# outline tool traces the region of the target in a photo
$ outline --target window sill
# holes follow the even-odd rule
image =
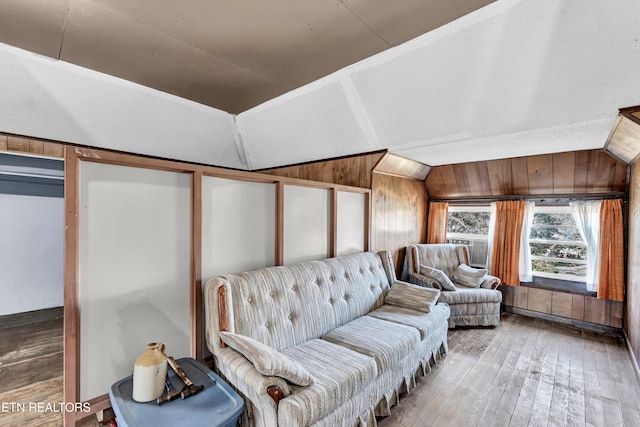
[[[586,283],[539,277],[534,276],[532,282],[521,282],[521,286],[542,289],[559,292],[590,296],[596,296],[596,292],[591,292],[586,289]]]

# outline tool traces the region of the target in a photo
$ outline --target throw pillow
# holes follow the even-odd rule
[[[477,288],[481,285],[484,280],[484,278],[488,271],[487,269],[479,269],[471,267],[463,263],[459,265],[454,274],[454,279],[456,283],[469,287]]]
[[[404,282],[395,281],[391,286],[384,300],[386,304],[408,308],[427,313],[429,313],[431,308],[437,301],[440,295],[440,291],[436,289],[430,289]]]
[[[288,357],[274,349],[258,341],[246,336],[240,335],[230,332],[221,332],[221,338],[227,345],[244,355],[254,366],[260,373],[266,376],[275,376],[283,378],[293,384],[303,386],[307,386],[313,383],[313,378],[309,372],[302,366]]]
[[[444,271],[434,268],[423,265],[420,265],[420,273],[425,276],[432,279],[437,281],[442,289],[445,290],[455,291],[456,289],[454,284]]]

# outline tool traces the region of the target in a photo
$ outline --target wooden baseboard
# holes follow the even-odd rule
[[[624,330],[623,333],[627,347],[634,369],[638,382],[640,382],[640,368],[634,352],[627,334]]]
[[[622,329],[612,327],[574,319],[567,318],[551,314],[533,311],[525,309],[510,306],[506,306],[502,306],[503,311],[530,317],[538,318],[564,324],[578,328],[595,332],[617,335],[622,335]]]

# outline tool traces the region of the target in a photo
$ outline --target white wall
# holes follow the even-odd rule
[[[0,315],[4,315],[62,306],[63,300],[64,202],[61,198],[0,194]]]
[[[0,132],[9,133],[166,158],[244,169],[245,165],[237,145],[234,117],[228,113],[133,83],[60,61],[50,59],[0,43]]]
[[[287,265],[298,262],[329,257],[330,226],[329,221],[330,190],[290,185],[285,185],[284,190],[284,264]]]
[[[145,349],[146,343],[159,341],[167,344],[167,353],[177,358],[190,355],[190,314],[191,252],[190,248],[191,230],[191,176],[186,174],[87,162],[82,162],[80,172],[80,343],[80,399],[85,400],[104,394],[115,381],[131,374],[135,360]]]

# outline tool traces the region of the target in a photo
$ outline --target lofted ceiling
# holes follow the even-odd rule
[[[430,1],[340,0],[328,1],[294,0],[252,1],[50,0],[5,0],[0,3],[0,42],[60,60],[54,65],[6,50],[12,80],[3,87],[9,98],[40,120],[37,125],[20,111],[0,103],[0,112],[7,116],[2,131],[192,161],[255,170],[386,149],[395,154],[432,166],[552,153],[604,148],[621,108],[640,104],[640,1],[565,0]],[[180,118],[171,120],[176,102],[68,67],[68,62],[199,103],[180,106]],[[103,100],[99,106],[83,94],[88,88]],[[60,104],[57,114],[43,114],[38,103],[47,103],[48,112]],[[112,112],[124,99],[131,104],[125,112]],[[77,76],[75,81],[58,76],[63,71]],[[185,143],[176,147],[174,141],[182,135]]]
[[[398,2],[383,0],[273,0],[265,1],[183,0],[179,1],[153,0],[3,0],[0,4],[0,41],[24,49],[131,81],[235,114],[322,77],[344,67],[427,32],[495,0],[410,0]]]

